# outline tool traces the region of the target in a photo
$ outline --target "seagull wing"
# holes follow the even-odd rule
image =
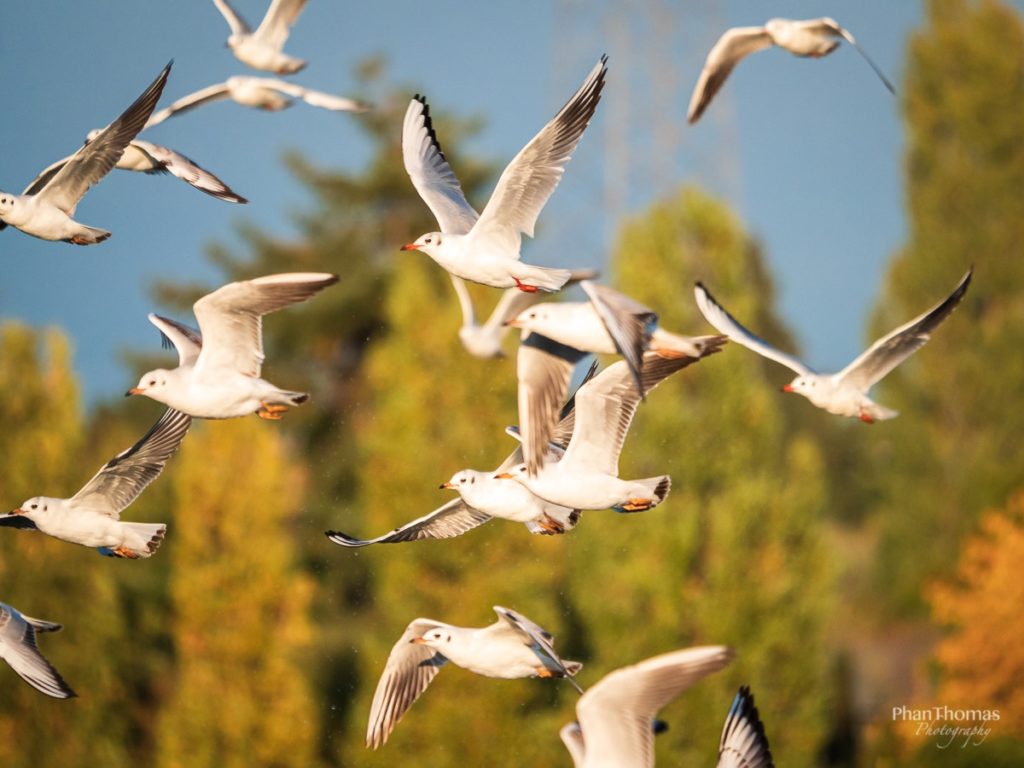
[[[931,332],[957,308],[969,285],[973,270],[969,270],[949,296],[929,310],[874,342],[874,344],[835,376],[864,392],[926,343],[931,338]]]
[[[203,168],[187,157],[169,148],[136,139],[133,144],[151,158],[158,167],[156,171],[165,171],[184,181],[197,189],[221,200],[238,203],[247,203],[246,199],[238,195],[216,176]]]
[[[321,290],[337,282],[338,276],[327,273],[284,273],[230,283],[196,301],[193,308],[203,340],[203,347],[195,367],[196,372],[226,368],[255,377],[259,377],[263,360],[262,316],[292,304],[306,300]]]
[[[851,33],[836,22],[830,18],[824,18],[812,21],[811,24],[816,24],[817,28],[843,38],[860,54],[873,70],[888,90],[895,95],[896,91],[893,85],[878,66],[860,45]]]
[[[570,672],[565,663],[553,647],[554,637],[547,631],[523,615],[511,609],[496,605],[492,607],[500,618],[530,646],[536,651],[540,651],[577,690],[582,694],[582,689],[573,678],[579,667]]]
[[[191,424],[191,416],[169,408],[139,441],[107,462],[71,499],[75,501],[87,500],[113,518],[118,519],[121,512],[154,480],[158,477],[167,462],[180,445]]]
[[[698,360],[690,357],[663,358],[652,351],[644,354],[641,372],[641,391],[635,385],[633,375],[625,361],[619,361],[606,368],[586,384],[580,387],[575,396],[575,427],[562,461],[579,464],[612,476],[618,476],[618,460],[625,439],[642,395],[651,391],[669,376]],[[708,351],[708,355],[717,351],[717,347]]]
[[[202,336],[198,331],[182,323],[158,315],[151,312],[147,317],[151,323],[160,330],[163,346],[173,345],[179,356],[179,366],[193,366],[198,358],[202,348]]]
[[[161,123],[173,115],[190,110],[205,103],[224,99],[228,97],[230,93],[227,82],[214,84],[179,99],[161,110],[154,112],[145,125],[143,129],[149,129]]]
[[[586,691],[577,703],[576,712],[584,737],[587,752],[601,754],[608,765],[654,766],[652,720],[658,711],[703,677],[724,667],[734,657],[732,650],[724,646],[707,646],[681,650],[657,656],[611,672]]]
[[[70,155],[57,161],[46,168],[34,179],[29,184],[23,191],[22,195],[37,195],[52,179],[75,155]]]
[[[403,121],[402,146],[404,166],[415,188],[435,217],[442,233],[466,234],[473,226],[480,216],[467,201],[460,184],[445,156],[437,139],[426,99],[418,94],[410,102]]]
[[[303,87],[290,82],[272,78],[251,78],[260,81],[263,86],[277,90],[287,95],[300,99],[313,106],[323,108],[331,111],[364,112],[369,108],[366,104],[355,100]]]
[[[62,626],[48,622],[38,622],[23,616],[10,606],[0,603],[0,655],[22,679],[45,695],[55,698],[64,699],[76,696],[75,692],[70,688],[57,671],[42,655],[37,646],[36,639],[36,628],[45,631],[55,631]]]
[[[281,50],[288,37],[291,28],[306,5],[307,0],[272,0],[263,20],[253,35],[277,49]]]
[[[159,100],[171,68],[170,62],[148,87],[124,112],[93,139],[82,146],[36,195],[38,199],[50,203],[71,216],[80,200],[92,186],[110,171],[121,157],[126,147],[143,128]]]
[[[569,383],[574,367],[587,353],[565,345],[534,332],[529,334],[521,341],[517,354],[518,400],[519,425],[522,432],[522,449],[528,472],[534,475],[543,464],[551,436],[558,420],[558,415],[567,394]]]
[[[247,34],[251,31],[248,25],[245,21],[231,6],[226,0],[213,0],[214,4],[230,26],[232,34],[237,35],[242,35]]]
[[[401,637],[392,649],[374,695],[370,711],[365,745],[375,749],[385,743],[396,724],[432,681],[447,659],[430,647],[412,642],[434,628],[450,626],[430,619],[419,618],[410,623]]]
[[[770,47],[773,43],[771,38],[763,27],[738,27],[727,30],[712,48],[707,57],[703,68],[691,97],[687,119],[691,124],[697,121],[720,89],[737,63],[748,54]]]
[[[536,220],[541,210],[557,186],[572,155],[596,109],[605,80],[607,56],[602,56],[580,88],[558,113],[517,155],[504,170],[475,228],[484,237],[498,241],[503,249],[518,253],[522,233],[532,237]]]
[[[642,356],[649,344],[652,333],[658,322],[658,316],[654,311],[625,295],[606,286],[584,281],[581,285],[619,352],[627,362],[633,375],[639,391],[640,385],[640,369],[642,365]]]
[[[701,282],[695,284],[695,296],[698,307],[705,318],[712,326],[738,344],[748,348],[762,356],[788,367],[799,375],[811,374],[815,372],[795,357],[782,352],[755,335],[746,328],[718,303]]]
[[[446,539],[456,537],[489,521],[492,517],[469,506],[460,498],[456,498],[428,514],[404,525],[387,534],[368,540],[360,540],[338,531],[327,531],[326,535],[333,543],[350,548],[357,548],[380,543],[392,544],[431,539]]]
[[[731,706],[722,730],[720,742],[718,768],[775,768],[763,725],[749,688],[745,686],[740,688]]]

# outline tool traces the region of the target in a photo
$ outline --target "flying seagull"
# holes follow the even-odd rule
[[[240,203],[248,202],[245,198],[238,195],[216,176],[203,168],[187,157],[171,149],[149,142],[136,139],[130,142],[115,165],[118,169],[141,172],[149,174],[172,174],[200,191],[227,202]],[[74,156],[70,156],[56,162],[43,171],[26,189],[26,194],[35,194],[47,184],[51,178],[63,168]],[[85,141],[86,145],[97,138],[102,133],[95,129],[89,133]]]
[[[762,27],[738,27],[727,30],[710,51],[691,98],[688,113],[688,123],[696,123],[738,62],[747,55],[775,45],[798,56],[820,58],[832,52],[839,44],[839,38],[844,39],[862,55],[890,92],[895,93],[895,89],[879,68],[856,41],[852,34],[829,17],[807,20],[771,19]]]
[[[166,532],[165,524],[122,522],[120,515],[150,483],[158,477],[168,460],[180,445],[191,424],[191,418],[185,414],[169,408],[138,442],[109,461],[72,497],[67,499],[39,496],[28,499],[18,508],[0,518],[0,525],[6,525],[8,520],[24,518],[32,522],[35,528],[56,538],[84,546],[98,548],[101,554],[130,559],[148,558],[157,550]]]
[[[596,109],[605,80],[607,57],[602,56],[580,88],[558,113],[506,167],[481,215],[469,204],[436,139],[426,102],[421,96],[414,97],[407,110],[403,128],[403,160],[415,188],[435,216],[441,231],[422,235],[401,249],[422,251],[450,273],[467,280],[500,288],[516,287],[525,292],[557,291],[572,277],[569,270],[537,267],[520,261],[521,235],[533,236],[536,219],[562,177],[564,170]]]
[[[42,184],[33,183],[20,195],[0,191],[0,231],[9,225],[40,239],[87,245],[98,243],[110,237],[109,231],[81,224],[72,218],[79,202],[91,187],[102,179],[118,162],[129,144],[141,130],[158,102],[172,65],[168,64],[146,90],[114,121],[96,135],[95,139],[85,144]]]
[[[726,646],[703,646],[666,653],[611,672],[581,695],[576,706],[577,721],[562,727],[560,735],[572,757],[575,768],[648,768],[654,766],[654,734],[652,720],[657,712],[702,678],[726,666],[734,656],[734,652]]]
[[[260,377],[263,360],[262,315],[305,300],[338,281],[337,275],[325,273],[284,273],[230,283],[196,301],[192,307],[199,324],[199,332],[151,313],[148,318],[176,348],[179,355],[179,367],[170,370],[158,369],[146,373],[126,395],[144,395],[196,417],[214,419],[230,418],[256,413],[264,419],[279,420],[285,411],[308,400],[308,393],[282,390]]]
[[[264,18],[254,33],[242,17],[236,12],[226,0],[214,0],[215,5],[230,26],[231,33],[227,40],[227,45],[238,60],[255,69],[284,75],[296,73],[306,66],[306,61],[283,54],[283,46],[287,39],[292,26],[303,9],[307,0],[272,0]]]
[[[252,76],[232,76],[222,83],[214,84],[179,99],[168,106],[154,113],[146,125],[147,129],[156,126],[170,117],[190,110],[204,104],[226,99],[230,99],[241,105],[269,111],[279,111],[292,105],[294,99],[300,99],[313,106],[333,111],[348,112],[363,112],[368,109],[367,105],[354,100],[310,89],[278,79]]]
[[[366,745],[375,749],[385,743],[396,724],[432,681],[442,666],[449,661],[476,674],[493,678],[510,679],[537,677],[567,679],[580,691],[579,685],[571,678],[582,668],[580,663],[561,659],[554,649],[552,635],[516,611],[496,605],[494,609],[500,618],[494,624],[481,628],[463,628],[424,618],[412,621],[391,651],[371,704],[366,740]]]
[[[62,629],[62,625],[25,616],[15,608],[0,601],[0,655],[23,680],[44,694],[53,698],[64,699],[71,698],[77,695],[67,684],[50,662],[43,657],[37,646],[37,632],[55,632]]]
[[[803,395],[816,406],[834,414],[857,418],[866,423],[894,418],[898,413],[875,402],[867,395],[869,389],[928,341],[932,331],[956,309],[968,288],[973,270],[968,270],[950,295],[929,310],[877,340],[863,353],[838,373],[818,374],[796,358],[773,347],[747,329],[716,301],[702,283],[696,283],[695,294],[698,307],[709,323],[733,341],[793,370],[798,375],[782,390]]]

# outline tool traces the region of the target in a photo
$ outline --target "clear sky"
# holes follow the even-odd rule
[[[848,45],[822,61],[804,61],[773,49],[742,62],[700,125],[685,127],[685,109],[703,57],[725,27],[763,23],[770,14],[795,18],[832,15],[853,32],[899,89],[904,71],[907,35],[922,18],[919,2],[885,0],[801,2],[559,2],[353,2],[310,0],[285,48],[310,62],[293,80],[309,87],[353,96],[353,65],[373,53],[387,57],[389,80],[426,93],[439,110],[484,117],[487,125],[470,149],[502,162],[511,158],[569,96],[601,52],[611,56],[606,96],[561,185],[541,217],[537,239],[524,247],[525,258],[543,264],[601,263],[618,213],[633,211],[683,182],[697,181],[726,196],[767,250],[784,312],[812,366],[841,366],[861,349],[866,319],[888,260],[905,235],[899,105]],[[279,162],[283,152],[294,148],[326,167],[361,168],[367,152],[351,117],[301,105],[274,115],[222,102],[172,119],[142,137],[192,156],[252,202],[238,207],[200,194],[177,179],[114,171],[83,199],[75,218],[115,233],[109,241],[89,248],[40,241],[9,228],[0,234],[0,317],[65,327],[75,343],[75,363],[90,399],[115,395],[135,383],[138,373],[120,363],[124,349],[157,348],[158,336],[144,316],[155,308],[148,291],[156,278],[215,283],[220,277],[203,256],[211,241],[237,247],[236,224],[247,220],[285,240],[296,235],[292,220],[310,200]],[[161,104],[246,70],[223,45],[229,30],[212,3],[117,0],[89,3],[36,0],[5,6],[0,33],[0,68],[5,106],[0,126],[0,188],[18,193],[43,167],[74,150],[89,129],[105,125],[132,101],[170,58],[176,61]],[[232,0],[255,26],[268,0]],[[678,276],[682,300],[689,301],[693,276]]]

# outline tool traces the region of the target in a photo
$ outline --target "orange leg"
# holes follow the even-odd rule
[[[645,511],[649,509],[653,506],[653,499],[633,498],[629,498],[625,504],[621,505],[621,509],[627,512],[634,512]]]
[[[528,293],[537,293],[540,289],[536,286],[534,286],[522,283],[518,278],[514,278],[517,288],[522,291]]]
[[[862,410],[859,415],[859,419],[864,423],[871,424],[875,423],[875,421],[867,412]]]

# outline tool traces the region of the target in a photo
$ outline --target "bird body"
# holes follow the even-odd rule
[[[525,524],[533,533],[563,533],[575,527],[579,516],[578,510],[554,504],[539,497],[522,485],[503,482],[494,478],[495,472],[483,472],[467,469],[457,473],[440,487],[457,491],[462,499],[471,507],[492,517],[497,517]],[[552,462],[557,462],[557,458],[551,457]]]
[[[97,505],[94,501],[45,497],[35,497],[23,503],[17,513],[29,518],[41,532],[70,543],[105,550],[104,555],[117,551],[132,559],[148,557],[155,552],[166,531],[165,524],[154,524],[123,522],[111,516],[108,508],[102,504]]]
[[[227,40],[227,45],[238,60],[255,69],[282,74],[293,74],[306,66],[306,61],[285,54],[282,49],[292,26],[306,4],[306,0],[272,0],[264,18],[259,27],[253,33],[243,18],[235,12],[227,0],[213,0],[216,6],[231,27],[231,33]]]

